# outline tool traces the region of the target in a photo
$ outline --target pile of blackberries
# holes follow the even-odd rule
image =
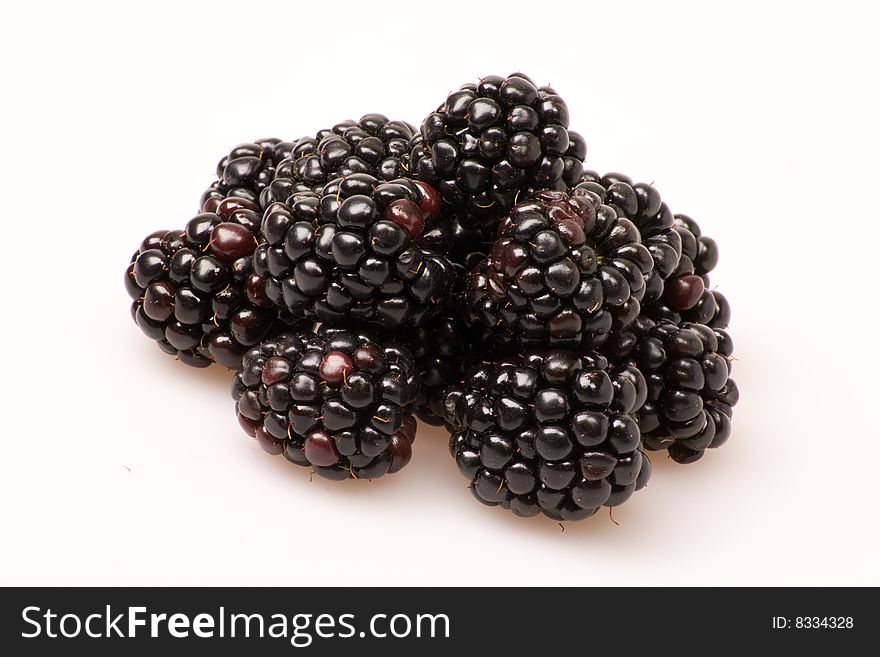
[[[725,296],[710,288],[709,274],[718,262],[718,247],[689,216],[673,214],[653,187],[619,174],[600,175],[584,168],[586,141],[570,129],[567,104],[556,92],[518,73],[506,77],[490,76],[451,93],[418,127],[373,113],[293,141],[264,139],[234,147],[217,165],[217,178],[201,196],[199,212],[180,229],[151,232],[135,253],[125,273],[134,321],[164,351],[193,366],[221,365],[237,371],[232,388],[239,423],[265,450],[331,479],[371,479],[401,470],[411,459],[418,418],[449,429],[451,453],[477,500],[525,516],[542,514],[557,520],[580,519],[622,503],[649,481],[651,466],[646,451],[664,450],[677,463],[691,463],[728,440],[738,389],[730,376],[733,346],[727,330],[731,310]]]

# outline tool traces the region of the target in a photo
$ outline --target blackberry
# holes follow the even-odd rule
[[[686,215],[672,213],[653,186],[643,183],[633,183],[629,177],[618,173],[610,173],[600,177],[595,171],[586,171],[578,188],[592,191],[621,215],[631,220],[639,230],[644,244],[650,252],[654,261],[654,269],[646,276],[646,289],[641,304],[646,313],[656,319],[666,319],[679,324],[684,321],[726,328],[730,319],[730,307],[725,297],[719,292],[710,289],[709,274],[718,263],[719,253],[717,242],[703,235],[697,222]]]
[[[618,506],[648,482],[651,464],[641,450],[639,426],[632,415],[644,402],[647,392],[645,381],[637,369],[626,365],[610,368],[608,360],[595,352],[579,355],[569,350],[538,350],[517,357],[479,364],[469,372],[463,384],[449,388],[444,403],[445,418],[453,431],[449,448],[476,499],[488,505],[500,505],[523,517],[542,513],[556,520],[573,520],[591,516],[602,506]]]
[[[257,244],[259,217],[252,202],[242,198],[229,197],[217,205],[216,211],[198,214],[188,222],[184,231],[158,231],[147,237],[133,256],[125,275],[126,288],[133,301],[131,309],[134,320],[147,336],[157,341],[161,349],[189,365],[203,367],[214,361],[231,369],[240,367],[242,354],[265,337],[294,324],[286,312],[279,312],[265,294],[265,279],[253,273],[252,255]],[[303,326],[308,323],[300,320],[296,325]]]
[[[652,270],[646,275],[644,296],[641,300],[642,305],[647,306],[657,302],[663,295],[665,281],[676,272],[682,253],[682,239],[677,229],[674,216],[655,188],[645,183],[634,183],[629,177],[616,173],[610,173],[600,177],[595,171],[586,171],[576,190],[587,190],[596,194],[604,204],[611,206],[618,214],[630,220],[639,230],[643,244],[651,254],[654,264]]]
[[[200,203],[200,212],[216,212],[220,202],[226,198],[242,198],[258,206],[261,193],[275,179],[275,166],[289,156],[295,144],[275,138],[268,138],[249,143],[239,144],[218,162],[216,170],[217,180],[203,193]]]
[[[315,472],[330,479],[371,479],[401,470],[410,460],[416,425],[411,409],[418,387],[413,359],[406,349],[393,343],[377,341],[375,336],[324,325],[315,333],[286,333],[252,348],[245,356],[242,368],[235,376],[232,389],[239,421],[245,432],[258,440],[262,448],[270,454],[282,454],[294,464],[313,467]]]
[[[724,330],[687,322],[680,326],[667,321],[656,322],[646,317],[639,317],[629,329],[615,336],[606,346],[606,351],[612,358],[631,359],[647,379],[648,397],[638,416],[645,447],[651,450],[668,449],[669,455],[677,462],[688,463],[699,459],[707,448],[717,448],[728,440],[731,429],[732,410],[740,397],[736,384],[730,377],[733,346],[731,338]]]
[[[645,314],[658,321],[667,321],[679,325],[683,323],[692,323],[705,324],[713,328],[726,329],[729,325],[731,317],[731,310],[729,302],[721,292],[704,288],[695,305],[687,310],[678,310],[669,303],[663,300],[645,308]]]
[[[465,300],[469,322],[508,334],[525,345],[581,346],[594,349],[604,342],[610,331],[622,329],[640,313],[639,300],[645,291],[645,276],[652,268],[652,256],[641,243],[638,230],[628,219],[620,217],[593,192],[581,189],[571,196],[563,192],[541,191],[532,199],[516,205],[501,223],[489,257],[467,276]]]
[[[468,226],[480,225],[491,231],[495,221],[532,191],[543,189],[566,190],[580,182],[587,146],[580,134],[568,131],[569,113],[565,101],[550,87],[537,88],[526,75],[515,73],[507,77],[487,76],[475,84],[466,84],[448,96],[442,104],[422,122],[419,135],[413,139],[410,169],[413,175],[435,186],[441,193],[445,201],[461,213],[461,220]]]
[[[337,178],[359,173],[365,173],[385,182],[408,176],[407,165],[410,149],[410,142],[417,130],[411,125],[401,121],[392,121],[380,114],[367,114],[357,121],[344,121],[328,129],[319,131],[315,137],[303,137],[293,145],[286,158],[279,162],[270,184],[263,189],[260,199],[264,208],[275,202],[285,202],[295,193],[313,191],[319,192],[328,183]]]
[[[701,278],[708,286],[709,280],[708,275],[717,265],[719,258],[719,250],[717,244],[713,239],[703,235],[698,223],[693,218],[683,214],[675,214],[674,218],[675,228],[681,237],[682,245],[682,256],[673,276],[680,276],[693,274]]]
[[[657,320],[667,320],[677,324],[684,322],[705,324],[717,328],[725,328],[729,325],[731,314],[730,306],[725,296],[717,290],[710,289],[710,273],[718,263],[719,255],[717,243],[712,239],[703,235],[697,222],[687,215],[675,214],[675,229],[682,241],[682,254],[677,267],[671,276],[664,297],[646,308],[646,314]]]
[[[330,182],[320,194],[309,192],[296,193],[285,203],[274,203],[265,210],[262,227],[266,242],[258,247],[255,256],[256,272],[267,277],[266,292],[270,299],[299,316],[326,322],[345,321],[388,328],[420,325],[446,306],[455,278],[454,267],[444,255],[422,247],[419,240],[439,215],[439,198],[433,188],[407,180],[384,182],[366,174],[354,174]]]

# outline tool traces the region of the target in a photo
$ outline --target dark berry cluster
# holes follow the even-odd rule
[[[648,249],[653,259],[654,267],[646,277],[646,290],[641,302],[646,315],[656,319],[665,319],[678,324],[684,322],[701,323],[725,329],[730,322],[730,306],[723,294],[716,290],[710,290],[709,274],[717,265],[719,257],[718,245],[713,239],[703,235],[696,221],[683,214],[673,215],[655,188],[645,183],[633,183],[632,178],[613,172],[600,177],[595,171],[586,171],[576,190],[588,190],[598,195],[604,203],[614,208],[617,213],[630,219],[640,231],[642,242]]]
[[[466,304],[471,322],[501,331],[506,331],[525,345],[555,345],[597,347],[605,341],[612,330],[626,327],[640,312],[639,300],[645,291],[645,275],[652,271],[652,257],[640,240],[639,232],[628,219],[620,216],[590,191],[581,190],[575,195],[552,191],[540,191],[530,200],[517,204],[502,222],[488,258],[475,268],[466,281]]]
[[[651,465],[643,453],[639,425],[632,415],[644,403],[647,393],[645,381],[638,369],[626,366],[611,367],[607,359],[595,353],[580,355],[568,350],[529,351],[519,357],[479,365],[469,371],[463,383],[449,388],[445,403],[445,417],[453,431],[449,447],[461,471],[471,482],[471,490],[478,500],[489,505],[501,505],[519,515],[529,516],[541,513],[560,521],[590,517],[602,506],[619,506],[648,481]]]
[[[200,213],[189,221],[183,231],[159,231],[147,237],[133,256],[125,275],[126,289],[133,300],[132,315],[139,327],[165,351],[192,366],[203,367],[215,362],[233,369],[239,368],[244,352],[267,336],[287,328],[308,326],[307,320],[293,320],[288,313],[275,307],[266,295],[266,280],[254,273],[252,256],[257,244],[259,216],[251,202],[241,198],[230,197],[220,202],[214,212]]]
[[[388,342],[378,342],[368,334],[323,326],[316,332],[285,333],[250,350],[234,380],[233,389],[240,425],[270,454],[283,454],[291,463],[312,467],[318,474],[331,479],[361,478],[370,479],[399,471],[410,461],[416,423],[410,412],[419,387],[414,364],[407,350]]]
[[[298,192],[319,191],[328,183],[337,178],[358,174],[368,174],[380,180],[389,181],[408,176],[407,168],[411,141],[417,129],[404,121],[392,121],[382,114],[367,114],[358,121],[344,121],[319,132],[313,137],[305,137],[297,141],[278,164],[270,183],[261,191],[261,201],[264,208],[275,202],[287,202],[290,197]]]
[[[619,216],[628,218],[639,231],[642,243],[652,256],[653,267],[645,277],[645,290],[641,303],[647,306],[657,302],[663,294],[665,281],[677,271],[682,254],[682,240],[676,229],[673,215],[654,187],[645,183],[633,183],[631,179],[621,174],[608,174],[602,178],[592,171],[586,171],[581,182],[576,188],[576,193],[586,190],[596,195],[602,203],[611,207]]]
[[[684,322],[700,323],[724,329],[729,325],[731,312],[727,298],[717,290],[711,289],[709,274],[718,262],[719,254],[717,243],[712,239],[702,235],[700,227],[694,219],[677,213],[674,218],[674,226],[681,239],[682,254],[676,269],[669,278],[663,298],[646,309],[646,314],[658,320],[665,319],[677,324]]]
[[[140,245],[125,274],[135,322],[165,351],[196,367],[216,362],[237,370],[232,388],[240,425],[265,450],[331,479],[372,479],[400,471],[411,459],[418,418],[449,430],[451,454],[479,501],[523,515],[573,521],[623,503],[648,483],[652,468],[645,451],[663,450],[677,463],[691,463],[728,440],[739,389],[730,377],[733,354],[728,300],[709,283],[720,251],[692,217],[673,213],[653,186],[616,173],[601,175],[585,168],[585,139],[569,129],[569,107],[557,92],[516,72],[461,86],[416,127],[371,113],[295,141],[264,139],[236,146],[217,164],[216,179],[202,196],[199,213],[182,230],[154,232]]]
[[[656,323],[646,317],[640,317],[628,331],[620,333],[609,346],[608,352],[622,361],[629,359],[647,377],[648,397],[638,416],[646,449],[668,449],[669,454],[676,462],[687,463],[700,459],[705,449],[722,446],[730,436],[732,411],[739,398],[738,388],[731,376],[733,344],[728,332],[702,324],[684,323],[680,325],[667,321]]]
[[[286,203],[274,203],[266,209],[262,225],[265,242],[257,248],[255,256],[256,272],[267,277],[267,293],[272,300],[297,315],[325,322],[347,322],[391,328],[420,325],[445,306],[455,283],[455,270],[445,254],[423,248],[420,241],[425,231],[439,216],[439,199],[433,189],[423,183],[404,180],[382,182],[367,174],[353,174],[330,182],[321,193],[305,192],[296,194]]]
[[[233,197],[247,200],[256,206],[259,205],[261,195],[275,177],[275,167],[282,161],[289,157],[294,145],[276,138],[267,138],[251,143],[239,144],[218,162],[216,172],[217,180],[203,193],[200,204],[201,212],[215,212],[218,205],[223,199]]]
[[[437,187],[446,201],[458,211],[467,224],[492,224],[492,219],[501,216],[530,192],[543,189],[565,190],[580,182],[587,146],[579,134],[568,130],[569,112],[565,101],[549,87],[538,88],[527,76],[517,73],[507,77],[487,76],[475,84],[466,84],[448,96],[441,106],[422,122],[419,136],[414,140],[411,169],[415,176]]]

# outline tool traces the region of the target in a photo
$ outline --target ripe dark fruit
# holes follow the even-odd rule
[[[312,465],[324,467],[329,467],[335,465],[339,462],[340,455],[337,451],[333,438],[326,431],[313,431],[305,438],[303,450],[306,458]]]
[[[411,140],[416,131],[414,127],[404,122],[391,120],[380,114],[367,114],[357,121],[343,121],[328,129],[319,131],[314,137],[305,137],[291,144],[285,158],[279,161],[268,184],[260,193],[260,203],[264,209],[275,202],[287,203],[293,195],[303,192],[321,192],[325,185],[336,179],[357,174],[366,174],[381,181],[389,181],[406,177]]]
[[[216,179],[200,198],[199,211],[180,231],[158,231],[144,239],[124,275],[134,321],[165,352],[199,368],[215,362],[237,370],[231,390],[240,427],[264,450],[331,480],[371,479],[401,471],[411,460],[418,418],[450,430],[450,450],[477,501],[525,516],[545,515],[557,521],[582,519],[623,503],[648,483],[652,469],[645,450],[665,450],[674,462],[693,463],[728,440],[739,391],[731,373],[730,303],[709,284],[720,250],[689,215],[673,214],[654,187],[615,173],[585,172],[586,142],[569,128],[569,109],[557,92],[515,72],[507,77],[487,76],[454,92],[416,128],[370,113],[293,142],[270,138],[239,144],[217,163]]]
[[[439,192],[433,187],[423,181],[417,180],[412,180],[413,184],[419,189],[420,195],[419,207],[423,215],[425,224],[430,225],[440,218],[442,201]]]
[[[409,463],[412,457],[412,445],[413,437],[401,430],[393,435],[389,443],[388,451],[391,455],[392,461],[388,471],[389,475],[399,471]]]
[[[199,207],[202,212],[220,214],[225,222],[236,208],[258,209],[260,195],[275,176],[275,167],[290,154],[294,144],[275,138],[269,138],[250,143],[239,144],[219,161],[216,173],[217,179],[202,195]],[[228,199],[234,202],[224,204]]]
[[[287,381],[291,376],[291,364],[287,359],[277,356],[275,356],[268,359],[264,365],[262,370],[261,381],[264,385],[269,386]]]
[[[331,479],[374,478],[402,469],[410,459],[416,424],[410,413],[419,388],[413,358],[404,347],[374,335],[323,325],[317,333],[282,334],[249,350],[233,382],[233,395],[240,424],[247,434],[255,437],[273,453],[282,454],[294,464],[313,467],[317,474]]]
[[[384,182],[366,174],[353,174],[328,183],[319,194],[308,192],[295,193],[286,203],[272,203],[264,213],[262,231],[266,239],[256,250],[254,256],[255,273],[266,278],[266,296],[295,315],[324,322],[344,322],[390,329],[421,325],[444,309],[450,298],[455,280],[455,269],[442,249],[449,250],[448,243],[423,247],[420,240],[425,228],[424,215],[419,206],[424,187],[402,179]]]
[[[454,207],[464,225],[481,227],[489,235],[498,219],[511,209],[518,200],[539,189],[565,190],[576,185],[581,177],[587,147],[580,135],[568,131],[568,111],[564,101],[549,87],[538,88],[522,73],[506,77],[486,76],[477,84],[467,84],[451,94],[421,125],[420,133],[413,141],[409,169],[416,178],[428,182],[438,190],[447,204]]]
[[[271,455],[278,455],[282,453],[283,449],[283,445],[282,441],[269,434],[263,427],[255,427],[255,436],[261,448],[267,453]]]
[[[507,335],[525,345],[545,346],[549,345],[594,348],[602,344],[611,331],[623,328],[639,314],[639,300],[645,292],[645,275],[652,269],[652,259],[646,248],[640,244],[638,231],[628,219],[618,217],[613,209],[601,203],[597,195],[582,188],[573,197],[561,192],[545,191],[515,206],[500,225],[488,259],[476,267],[466,278],[465,302],[468,322]]]
[[[416,240],[421,237],[425,224],[423,214],[419,206],[408,199],[398,199],[389,204],[385,211],[383,218],[399,226],[405,230],[411,239]]]
[[[254,273],[251,255],[256,245],[256,227],[246,215],[232,213],[230,221],[224,221],[217,213],[201,213],[189,221],[184,231],[160,231],[147,237],[134,255],[126,273],[126,288],[133,300],[132,313],[135,321],[148,337],[158,342],[161,349],[189,365],[203,368],[213,361],[231,369],[240,368],[242,355],[259,340],[288,328],[308,327],[309,321],[292,319],[287,312],[275,309],[263,295],[265,280]],[[251,202],[239,199],[226,199],[217,204],[237,205],[241,209]]]
[[[174,311],[174,302],[175,288],[167,281],[156,281],[148,286],[144,292],[143,299],[143,312],[149,318],[160,322],[168,320]]]
[[[681,236],[676,228],[674,215],[663,201],[655,188],[645,183],[634,183],[629,177],[616,173],[611,173],[601,176],[593,171],[586,171],[577,189],[591,192],[597,195],[603,203],[613,208],[618,215],[627,218],[638,228],[642,242],[652,256],[653,268],[645,277],[645,292],[640,302],[642,306],[649,306],[660,299],[664,290],[664,282],[675,272],[682,254]]]
[[[676,298],[664,296],[660,301],[646,306],[645,314],[658,321],[669,321],[679,324],[684,322],[710,325],[714,328],[726,328],[730,320],[730,307],[725,297],[718,291],[709,289],[710,280],[709,273],[717,265],[719,254],[717,242],[703,235],[697,222],[686,215],[678,214],[674,216],[674,228],[680,239],[682,246],[681,256],[671,278],[688,278],[692,283],[691,290],[677,290]],[[688,277],[697,277],[701,279],[702,287],[692,279]],[[693,302],[687,307],[681,307],[684,301]],[[696,290],[702,292],[697,296]]]
[[[322,379],[327,382],[333,384],[338,384],[344,381],[347,373],[353,369],[353,362],[351,357],[347,354],[337,351],[331,351],[323,356],[319,369],[319,373]]]
[[[613,172],[601,177],[594,171],[586,171],[577,188],[592,191],[620,214],[630,219],[639,229],[643,243],[651,254],[654,264],[652,271],[646,276],[644,296],[641,300],[642,313],[657,321],[668,321],[678,324],[685,322],[709,325],[714,328],[725,329],[730,321],[730,306],[725,297],[716,290],[709,290],[709,274],[719,262],[719,250],[716,241],[703,235],[697,221],[686,215],[672,213],[654,188],[643,183],[634,183],[629,177]],[[669,286],[674,288],[664,295],[664,289]],[[700,277],[701,283],[696,282],[691,276]]]
[[[257,242],[254,235],[243,225],[229,222],[222,222],[213,228],[211,239],[211,250],[221,262],[230,263],[237,259],[251,255],[256,248]]]
[[[585,480],[593,481],[605,479],[612,473],[618,464],[618,460],[609,454],[602,452],[587,452],[581,457],[580,464],[581,472]]]
[[[739,395],[735,382],[730,378],[733,345],[729,335],[724,330],[687,322],[680,326],[668,321],[655,322],[646,317],[640,317],[627,331],[617,335],[604,347],[611,358],[631,363],[643,373],[647,382],[647,399],[638,416],[645,447],[650,450],[668,449],[670,456],[678,462],[689,463],[699,459],[705,449],[717,447],[726,442],[730,432],[730,420]]]
[[[667,280],[664,292],[664,298],[673,309],[681,311],[693,308],[699,300],[704,291],[704,284],[702,279],[698,276],[691,274]]]
[[[517,356],[479,364],[466,374],[462,383],[448,388],[444,403],[444,417],[453,432],[449,446],[461,472],[470,480],[472,493],[485,505],[506,507],[518,515],[530,516],[541,513],[556,520],[573,520],[589,517],[600,507],[620,504],[646,482],[650,472],[647,459],[641,452],[639,428],[632,416],[646,398],[646,382],[637,369],[631,366],[613,366],[603,356],[590,352],[579,355],[571,351],[540,349]]]

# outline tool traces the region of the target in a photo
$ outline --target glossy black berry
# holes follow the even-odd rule
[[[367,174],[381,181],[388,181],[409,177],[407,169],[411,140],[416,132],[414,127],[402,121],[392,121],[380,114],[367,114],[357,121],[343,121],[328,129],[319,131],[314,137],[305,137],[292,144],[286,157],[278,163],[271,181],[261,192],[261,203],[264,208],[275,202],[285,203],[295,194],[301,192],[320,192],[326,184],[338,178],[358,174]]]
[[[218,162],[216,170],[217,179],[203,194],[199,205],[201,212],[217,213],[219,203],[227,198],[241,198],[259,207],[260,195],[274,179],[276,166],[291,154],[295,144],[275,138],[268,138],[249,143],[239,144]]]
[[[641,300],[643,307],[657,302],[663,294],[665,281],[675,272],[682,254],[682,243],[681,236],[677,229],[674,216],[655,188],[645,183],[635,183],[624,174],[612,173],[601,176],[593,171],[586,171],[576,189],[589,191],[597,195],[603,203],[612,207],[619,215],[628,219],[638,228],[642,243],[652,256],[653,268],[646,276],[644,296]]]
[[[149,338],[158,342],[163,351],[174,355],[189,365],[203,367],[215,362],[231,369],[240,367],[242,354],[259,341],[294,326],[307,327],[307,320],[293,320],[287,312],[276,309],[266,294],[264,278],[254,273],[252,257],[259,238],[250,214],[255,214],[250,201],[242,199],[224,199],[216,208],[228,218],[216,213],[201,213],[192,219],[183,231],[158,231],[145,239],[126,270],[125,286],[133,300],[132,313],[135,321]],[[237,205],[237,210],[229,211],[229,205]]]
[[[596,194],[621,215],[631,220],[639,229],[643,243],[651,254],[654,264],[652,271],[646,276],[645,292],[641,302],[643,313],[656,320],[666,320],[678,324],[685,322],[706,324],[716,328],[726,328],[730,320],[730,306],[725,297],[719,292],[710,288],[709,274],[719,262],[719,251],[716,241],[703,235],[697,221],[686,215],[672,213],[655,188],[644,183],[635,183],[624,174],[612,173],[601,176],[593,171],[586,171],[577,189],[588,190]]]
[[[610,358],[630,363],[641,371],[647,382],[647,398],[638,415],[643,440],[647,450],[667,449],[674,460],[684,463],[696,461],[707,448],[719,447],[726,442],[730,434],[732,410],[739,398],[738,388],[731,377],[733,344],[729,335],[722,329],[710,327],[703,324],[685,323],[680,326],[668,321],[656,322],[642,315],[625,331],[613,337],[604,347]]]
[[[639,427],[633,416],[647,399],[647,385],[639,370],[630,365],[614,366],[603,356],[590,352],[579,355],[571,351],[543,349],[476,365],[465,374],[462,383],[448,387],[444,402],[444,417],[452,432],[449,448],[461,472],[470,480],[472,493],[483,504],[506,507],[518,515],[530,516],[540,513],[557,520],[572,520],[588,517],[601,507],[618,505],[647,483],[650,472],[648,460],[641,452]]]
[[[547,345],[597,347],[605,341],[612,329],[618,330],[628,325],[640,312],[639,300],[645,292],[645,275],[651,271],[653,259],[639,240],[639,232],[628,219],[619,217],[611,207],[603,204],[593,192],[581,188],[572,197],[562,192],[544,191],[517,205],[501,223],[488,259],[479,264],[466,279],[465,303],[469,322],[508,335],[526,345]]]
[[[257,439],[262,448],[271,454],[282,454],[292,463],[311,467],[320,475],[335,480],[349,478],[371,479],[401,470],[410,461],[416,423],[410,412],[418,390],[417,374],[412,357],[404,347],[373,335],[324,325],[316,332],[284,333],[249,350],[234,380],[232,392],[240,424],[247,434]]]
[[[402,179],[384,183],[367,174],[358,173],[337,179],[326,185],[321,193],[297,192],[284,203],[276,202],[265,208],[262,229],[266,241],[257,248],[254,256],[256,273],[267,277],[267,294],[274,302],[298,316],[326,322],[344,322],[392,329],[407,326],[419,326],[443,309],[449,300],[455,280],[454,266],[443,253],[422,244],[423,232],[440,219],[434,214],[440,205],[435,192],[425,184]]]
[[[463,225],[484,227],[487,236],[497,220],[528,194],[539,189],[566,190],[580,182],[587,145],[580,136],[568,130],[569,116],[565,101],[550,88],[537,88],[527,76],[517,73],[507,77],[489,76],[474,84],[466,84],[448,96],[440,106],[421,123],[420,134],[413,139],[409,169],[412,175],[431,184],[439,190],[445,202],[456,210]]]

